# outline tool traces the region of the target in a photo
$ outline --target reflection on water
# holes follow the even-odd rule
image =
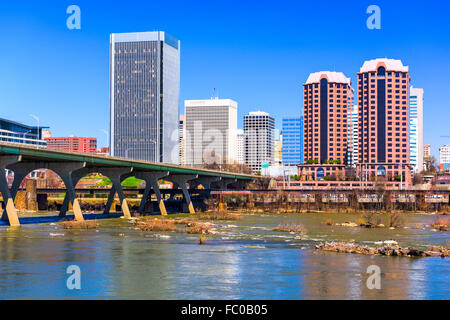
[[[356,221],[358,215],[332,214],[292,214],[283,216],[263,215],[245,216],[244,221],[220,222],[218,228],[223,234],[209,238],[206,245],[198,245],[198,237],[181,233],[168,233],[169,237],[159,237],[155,234],[137,231],[124,219],[101,220],[99,230],[70,231],[53,224],[26,225],[18,229],[0,228],[0,297],[5,299],[14,298],[32,299],[37,298],[56,299],[60,298],[147,299],[450,299],[450,267],[447,259],[435,258],[415,258],[368,256],[314,251],[314,245],[323,240],[353,240],[373,245],[374,241],[393,239],[403,246],[425,247],[429,244],[445,245],[449,238],[449,233],[439,233],[428,230],[404,229],[363,229],[323,225],[327,217],[337,222]],[[300,223],[306,226],[308,238],[303,240],[295,239],[295,235],[272,231],[273,227],[285,223]],[[66,268],[73,263],[81,267],[81,290],[68,290],[66,286]],[[378,265],[382,270],[381,290],[369,290],[366,286],[367,275],[366,270],[369,265]],[[407,220],[409,226],[429,223],[432,217],[421,215],[410,215]]]

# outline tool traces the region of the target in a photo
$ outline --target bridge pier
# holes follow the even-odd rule
[[[204,177],[200,177],[193,181],[193,183],[195,186],[195,188],[198,188],[198,185],[202,185],[204,188],[205,189],[211,189],[211,184],[219,181],[223,178],[219,177],[208,177],[202,176]]]
[[[165,179],[174,183],[174,189],[176,184],[177,185],[181,187],[188,210],[188,213],[193,214],[195,214],[195,212],[190,196],[187,186],[187,182],[198,178],[198,175],[171,175]]]
[[[147,202],[151,188],[155,193],[161,214],[162,215],[167,215],[167,211],[165,207],[164,201],[162,199],[161,193],[159,188],[158,181],[159,180],[169,175],[168,170],[163,172],[137,172],[135,176],[139,179],[145,180],[146,184],[144,192],[139,208],[139,212],[142,213],[144,212],[145,205]]]
[[[128,177],[132,176],[133,168],[113,167],[102,167],[100,168],[96,168],[96,172],[108,177],[112,182],[112,186],[108,198],[104,213],[109,213],[112,204],[114,199],[115,193],[117,192],[120,201],[123,214],[125,218],[131,218],[131,213],[121,185],[121,182]]]
[[[2,220],[9,221],[10,226],[21,226],[18,218],[17,210],[14,205],[14,199],[10,191],[6,177],[7,166],[22,160],[21,159],[21,156],[0,156],[0,191],[2,195],[5,206],[4,212],[2,216]]]
[[[94,169],[84,167],[80,169],[73,172],[72,173],[72,180],[74,187],[77,185],[81,178],[87,174],[89,174]],[[65,217],[69,207],[70,197],[68,193],[66,191],[65,196],[60,210],[59,217]]]
[[[229,184],[232,184],[237,182],[237,179],[227,178],[223,178],[219,181],[217,182],[213,182],[215,183],[213,184],[221,190],[226,189]]]

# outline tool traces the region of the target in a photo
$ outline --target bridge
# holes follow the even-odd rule
[[[52,150],[44,148],[4,142],[0,142],[0,169],[14,171],[14,179],[10,188],[5,174],[0,174],[0,189],[5,207],[1,219],[9,222],[10,226],[20,226],[17,209],[14,204],[15,197],[24,178],[31,172],[38,169],[49,169],[56,173],[62,180],[65,186],[65,197],[58,216],[65,217],[69,207],[69,202],[72,206],[75,220],[80,221],[84,220],[75,186],[84,176],[94,173],[98,173],[109,178],[112,184],[108,197],[104,213],[108,214],[117,192],[121,205],[123,216],[129,218],[131,214],[121,183],[125,179],[132,176],[145,181],[145,187],[139,209],[142,213],[152,190],[156,196],[161,214],[166,216],[167,213],[158,183],[159,180],[172,182],[173,188],[181,191],[185,202],[185,211],[189,213],[196,213],[189,193],[202,185],[204,189],[214,188],[218,189],[237,188],[242,189],[250,182],[261,177],[251,175],[212,170],[208,170],[169,164],[133,160],[115,157]]]

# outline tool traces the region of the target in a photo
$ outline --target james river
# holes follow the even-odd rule
[[[361,215],[349,214],[307,213],[309,214],[257,215],[245,215],[243,220],[218,222],[217,227],[222,234],[208,237],[206,245],[199,245],[199,238],[185,233],[157,233],[136,231],[130,221],[123,219],[99,219],[99,228],[95,230],[63,230],[60,224],[41,223],[24,225],[18,229],[10,229],[6,226],[0,226],[0,297],[4,299],[73,299],[301,299],[450,299],[450,259],[432,257],[416,258],[373,256],[315,251],[314,246],[322,241],[341,240],[353,240],[371,246],[378,240],[397,240],[400,246],[411,246],[424,249],[428,245],[449,245],[450,233],[415,229],[372,229],[324,225],[324,219],[331,219],[335,222],[356,221]],[[381,269],[381,289],[369,290],[366,285],[367,275],[366,270],[369,265],[378,265]],[[307,230],[307,238],[301,240],[294,234],[276,232],[272,230],[278,224],[302,224]],[[65,284],[70,275],[65,272],[69,265],[78,265],[81,270],[81,290],[69,290]],[[405,222],[408,227],[432,222],[436,216],[409,213]]]

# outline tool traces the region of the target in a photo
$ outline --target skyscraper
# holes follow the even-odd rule
[[[259,111],[257,112],[251,112],[247,115],[244,115],[245,152],[245,162],[254,172],[261,171],[263,167],[271,166],[274,162],[274,138],[275,122],[274,118],[265,112]]]
[[[411,85],[410,90],[410,99],[409,103],[410,119],[410,161],[413,168],[415,172],[421,172],[423,169],[424,159],[423,136],[423,89],[417,88],[413,88]]]
[[[237,161],[239,164],[243,164],[245,163],[244,156],[245,152],[244,141],[244,132],[242,129],[238,129],[237,132]]]
[[[353,89],[351,86],[351,80],[341,72],[322,71],[310,74],[306,82],[303,86],[304,98],[304,161],[311,160],[318,160],[319,163],[327,163],[328,160],[336,160],[346,164],[348,155],[347,152],[348,127],[347,120],[349,108],[353,105]]]
[[[358,161],[358,106],[356,105],[349,109],[348,120],[348,164],[354,166],[355,166]]]
[[[294,165],[303,164],[303,116],[299,117],[286,117],[282,119],[282,161],[283,165]]]
[[[151,32],[127,33],[111,34],[110,39],[110,145],[111,155],[142,160],[179,164],[178,111],[179,105],[180,57],[180,41],[161,31]]]
[[[214,98],[206,100],[185,100],[185,164],[196,166],[213,163],[222,164],[226,163],[231,164],[237,161],[237,147],[236,143],[237,131],[237,102],[230,99],[222,99]]]
[[[369,176],[375,176],[391,178],[401,174],[409,173],[410,154],[409,147],[409,128],[408,106],[409,72],[408,67],[403,65],[400,60],[386,59],[376,59],[364,62],[358,74],[358,110],[359,152],[358,157],[359,167],[366,171]]]

